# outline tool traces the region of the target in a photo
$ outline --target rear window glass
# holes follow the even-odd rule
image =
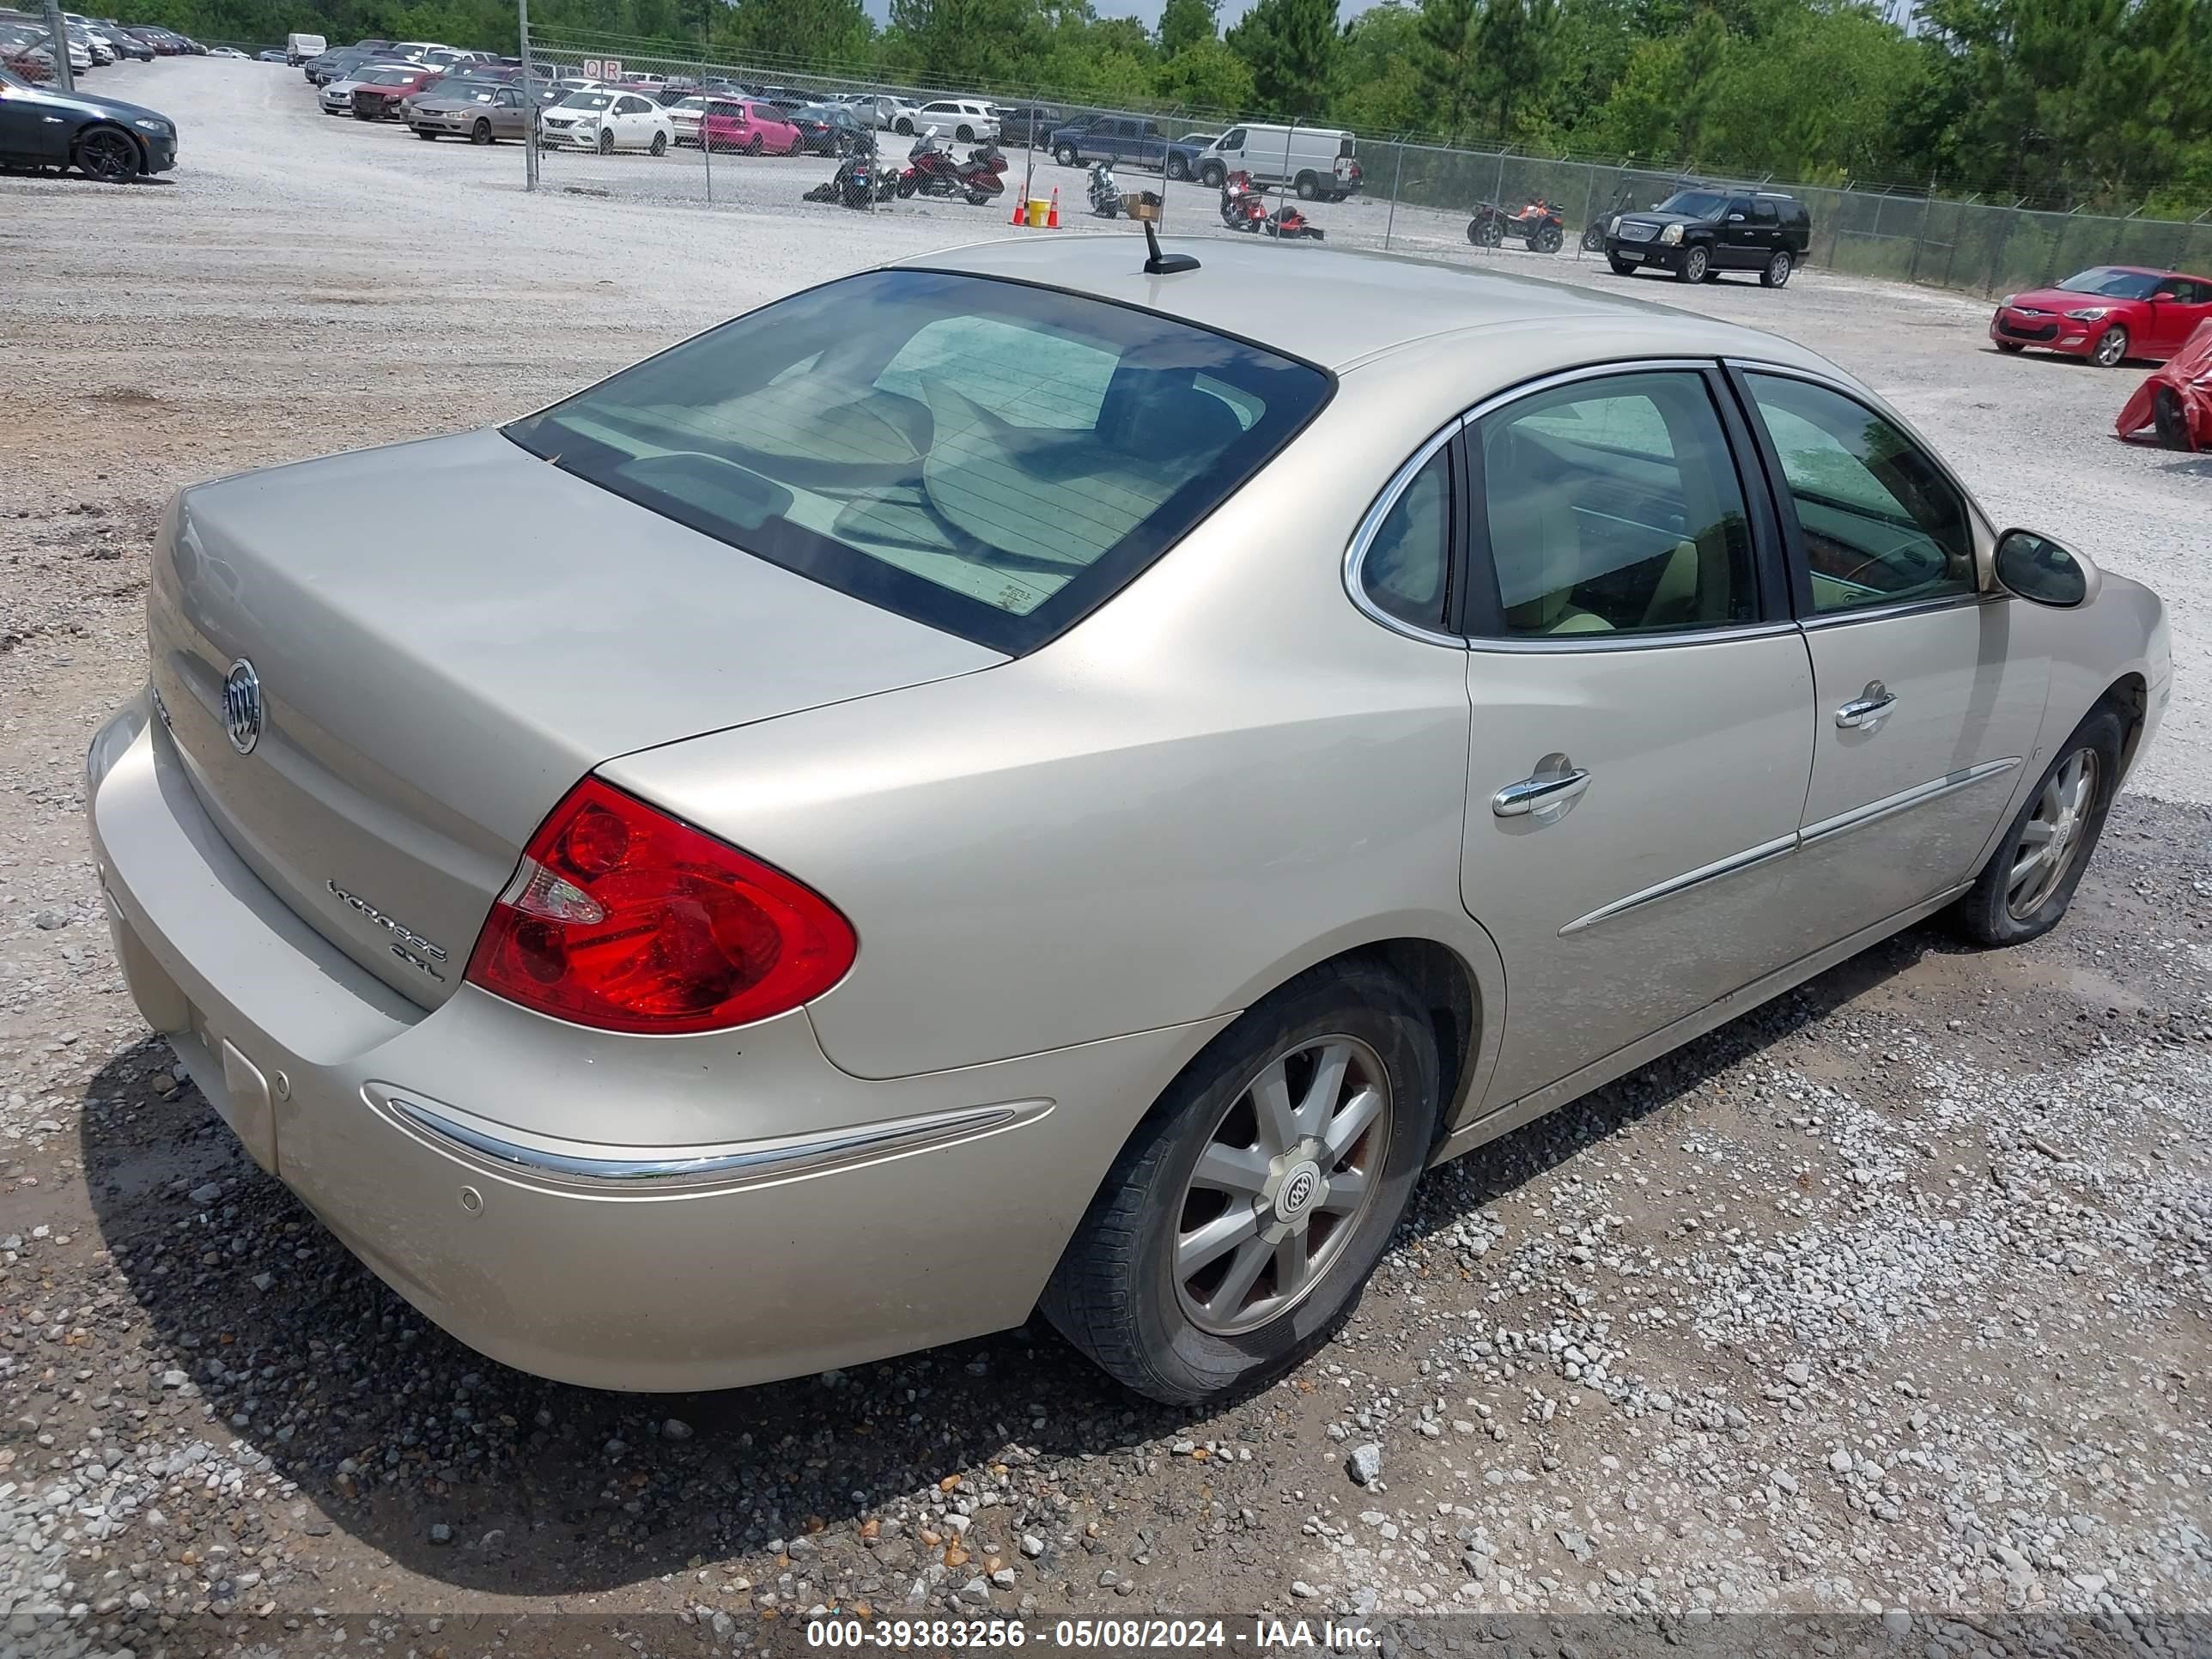
[[[1170,318],[1041,288],[979,276],[903,270],[866,273],[809,291],[722,325],[504,430],[516,442],[572,472],[718,539],[898,613],[1012,653],[1035,648],[1096,608],[1233,493],[1322,407],[1332,386],[1322,370]]]

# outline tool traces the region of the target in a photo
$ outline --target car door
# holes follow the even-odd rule
[[[1804,929],[1775,903],[1779,867],[1792,850],[1812,759],[1813,684],[1802,638],[1789,616],[1773,522],[1717,364],[1612,365],[1556,377],[1477,411],[1465,443],[1474,526],[1461,622],[1469,637],[1468,690],[1474,711],[1462,873],[1463,904],[1492,936],[1504,961],[1510,1003],[1489,1103],[1498,1106],[1561,1079],[1784,964],[1810,948]]]
[[[2212,309],[2201,301],[2210,296],[2203,291],[2208,286],[2186,277],[2171,277],[2160,281],[2151,295],[2152,337],[2142,343],[2145,354],[2163,357],[2178,351],[2197,325]]]
[[[67,162],[76,125],[74,116],[54,99],[39,89],[0,87],[0,151],[40,161]]]
[[[519,137],[526,136],[526,107],[521,92],[507,87],[500,90],[495,97],[490,114],[495,135],[502,137]]]
[[[1976,517],[1964,492],[1905,430],[1843,387],[1788,370],[1738,365],[1735,373],[1758,432],[1784,525],[1796,605],[1811,659],[1815,693],[1813,771],[1800,826],[1800,851],[1785,868],[1784,904],[1809,934],[1838,939],[1885,921],[1970,879],[2034,760],[2050,665],[2014,636],[2014,600],[1980,588]]]
[[[641,149],[649,145],[653,133],[653,106],[644,97],[625,95],[617,100],[618,125],[617,131],[617,143],[621,147]]]
[[[1712,258],[1716,268],[1736,270],[1754,269],[1764,265],[1766,258],[1759,244],[1759,230],[1754,221],[1754,205],[1750,198],[1739,196],[1729,199],[1719,216]]]

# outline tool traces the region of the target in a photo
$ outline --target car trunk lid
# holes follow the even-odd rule
[[[152,678],[164,720],[210,816],[232,847],[289,906],[362,965],[424,1007],[434,1006],[456,988],[483,917],[537,823],[580,777],[611,757],[708,732],[988,667],[1000,654],[835,591],[650,513],[536,459],[488,430],[241,475],[186,490],[173,505],[156,551],[149,611]],[[258,680],[259,730],[245,753],[226,727],[226,681],[242,659]]]

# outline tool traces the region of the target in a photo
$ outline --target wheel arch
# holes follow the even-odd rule
[[[2121,775],[2123,780],[2130,773],[2148,723],[2148,681],[2142,674],[2130,671],[2110,685],[2092,707],[2112,706],[2120,712],[2125,729],[2122,753]]]
[[[131,143],[137,160],[137,173],[143,176],[147,171],[149,158],[148,149],[139,135],[120,122],[109,118],[100,118],[87,121],[75,131],[70,139],[70,158],[74,164],[80,148],[88,137],[102,131],[112,131],[120,134]]]

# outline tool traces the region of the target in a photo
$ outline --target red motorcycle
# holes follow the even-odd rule
[[[1531,251],[1547,254],[1558,252],[1564,241],[1563,222],[1557,208],[1543,198],[1534,198],[1516,213],[1509,215],[1498,205],[1487,202],[1480,203],[1469,222],[1467,234],[1470,243],[1479,246],[1499,247],[1509,234],[1520,237]]]
[[[963,197],[971,204],[982,205],[1004,191],[1006,161],[994,143],[971,151],[965,161],[957,161],[937,137],[934,126],[925,131],[910,151],[908,167],[899,174],[896,191],[902,198],[920,195],[946,198]]]
[[[1224,223],[1231,229],[1288,239],[1324,240],[1324,232],[1307,220],[1298,210],[1287,204],[1272,214],[1268,211],[1264,193],[1255,185],[1248,172],[1240,171],[1227,174],[1222,181],[1219,212]]]

